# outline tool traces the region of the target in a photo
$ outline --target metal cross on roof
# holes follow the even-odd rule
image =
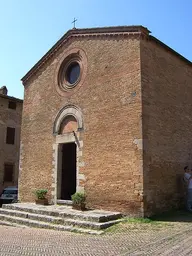
[[[72,28],[77,28],[75,26],[75,22],[78,20],[74,18],[73,22],[71,23],[74,23],[74,27]]]

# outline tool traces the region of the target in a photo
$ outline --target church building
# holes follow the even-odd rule
[[[19,198],[21,202],[34,202],[34,189],[48,189],[49,204],[63,203],[71,199],[71,195],[78,191],[84,191],[86,195],[86,206],[90,208],[117,211],[134,216],[147,216],[179,206],[183,199],[179,181],[182,175],[183,166],[192,163],[192,63],[175,51],[153,36],[149,30],[142,26],[119,26],[111,27],[69,30],[31,69],[22,79],[25,90],[24,94],[23,117],[21,135],[20,170],[19,181]]]

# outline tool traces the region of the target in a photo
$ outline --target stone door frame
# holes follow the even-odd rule
[[[52,173],[52,192],[51,190],[52,202],[53,204],[57,204],[58,196],[58,188],[61,184],[58,184],[58,174],[61,169],[61,157],[59,157],[60,152],[59,151],[61,147],[61,144],[68,143],[75,143],[76,145],[76,185],[76,191],[79,192],[83,192],[85,187],[80,184],[84,184],[85,177],[84,174],[80,173],[80,167],[83,165],[82,160],[83,138],[82,140],[83,134],[83,124],[82,113],[80,109],[76,106],[74,105],[66,105],[59,111],[55,119],[54,125],[53,128],[53,134],[55,137],[55,142],[53,145],[53,160],[52,162],[53,166]],[[73,115],[77,121],[78,127],[78,131],[76,132],[71,132],[64,134],[59,134],[59,132],[61,124],[66,117]]]

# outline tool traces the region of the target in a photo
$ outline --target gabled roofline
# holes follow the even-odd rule
[[[70,30],[62,36],[46,54],[31,68],[21,80],[23,84],[47,61],[69,38],[74,37],[98,36],[103,35],[118,35],[123,34],[121,35],[132,34],[140,34],[147,35],[151,32],[148,29],[142,26],[117,26],[115,27],[102,27],[94,28],[76,29],[72,29]]]
[[[65,33],[54,45],[35,65],[31,68],[21,80],[24,84],[26,83],[28,79],[34,75],[42,66],[45,63],[55,54],[66,41],[73,37],[73,38],[78,37],[88,37],[103,36],[134,35],[142,35],[147,37],[148,38],[166,49],[189,65],[191,66],[192,62],[190,61],[180,54],[153,36],[149,35],[151,33],[147,28],[140,25],[138,26],[127,26],[105,27],[92,28],[76,29],[72,29]]]
[[[191,66],[192,66],[192,62],[186,58],[182,55],[177,52],[167,45],[155,37],[152,37],[154,36],[149,35],[149,39],[150,39],[164,48],[169,51],[173,54],[180,58],[180,59],[184,61]]]
[[[2,94],[0,94],[0,98],[4,98],[9,100],[18,102],[23,103],[23,100],[21,99],[10,96]]]

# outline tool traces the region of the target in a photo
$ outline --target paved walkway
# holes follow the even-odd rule
[[[140,255],[161,255],[166,256],[177,255],[181,256],[186,255],[192,255],[192,223],[184,222],[163,222],[159,223],[129,223],[121,224],[117,227],[111,227],[109,231],[103,235],[98,236],[92,235],[84,235],[75,233],[31,228],[19,228],[3,226],[0,226],[0,254],[5,256],[14,255],[42,256],[65,255],[69,256],[74,255],[83,255],[90,256],[94,255],[99,256],[106,256],[129,255],[133,256]]]

